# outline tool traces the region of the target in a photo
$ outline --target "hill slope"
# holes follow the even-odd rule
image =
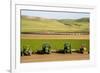
[[[61,20],[51,19],[44,18],[38,17],[33,17],[25,16],[21,16],[21,32],[89,32],[89,22],[84,22],[80,21],[80,22],[77,20],[62,19]]]

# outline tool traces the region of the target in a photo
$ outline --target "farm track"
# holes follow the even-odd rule
[[[45,35],[33,34],[21,34],[21,39],[89,39],[89,35]]]
[[[39,62],[52,61],[67,61],[80,60],[89,60],[89,54],[86,53],[82,54],[77,53],[67,54],[63,54],[53,53],[51,54],[46,54],[42,55],[38,54],[34,54],[31,56],[22,56],[21,59],[21,63],[35,62]]]

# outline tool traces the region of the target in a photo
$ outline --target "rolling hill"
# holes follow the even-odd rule
[[[25,16],[21,16],[21,32],[89,32],[89,21],[88,20],[89,18],[74,19],[58,19],[60,20],[56,19],[51,19],[40,17]]]

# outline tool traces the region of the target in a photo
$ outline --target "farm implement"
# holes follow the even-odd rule
[[[21,56],[30,56],[34,53],[35,54],[46,54],[57,53],[61,53],[65,54],[70,53],[71,55],[73,51],[74,52],[84,54],[85,51],[86,53],[87,49],[85,46],[85,45],[82,44],[80,48],[78,49],[73,49],[71,43],[67,42],[64,43],[63,48],[64,49],[59,49],[57,50],[51,49],[51,44],[47,42],[45,43],[43,43],[41,47],[42,48],[38,50],[35,52],[31,50],[33,49],[28,46],[25,47],[21,49]],[[52,45],[52,47],[53,47],[53,46]]]

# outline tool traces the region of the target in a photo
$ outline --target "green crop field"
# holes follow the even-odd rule
[[[64,49],[62,48],[65,46],[63,46],[65,42],[70,42],[72,46],[72,49],[79,49],[82,44],[85,44],[86,48],[89,49],[89,40],[81,40],[77,39],[79,40],[75,39],[70,39],[72,40],[66,39],[21,39],[21,49],[26,46],[30,46],[30,48],[34,51],[40,50],[42,46],[43,43],[47,42],[51,45],[51,49],[56,50]]]

